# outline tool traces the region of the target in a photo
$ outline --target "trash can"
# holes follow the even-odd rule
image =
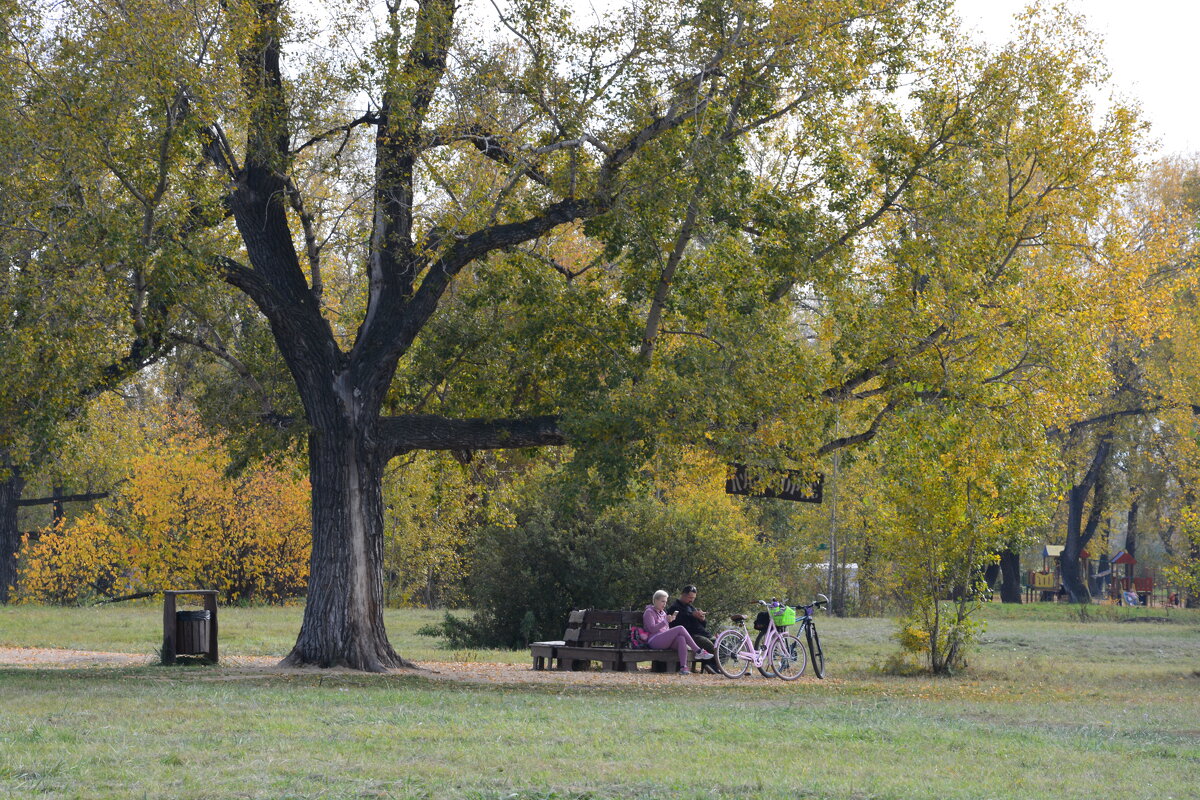
[[[173,664],[179,655],[202,655],[215,664],[218,658],[216,590],[169,590],[164,592],[164,633],[161,659],[163,664]],[[176,610],[177,597],[181,595],[197,595],[203,598],[204,610]]]
[[[176,655],[189,655],[206,654],[210,648],[210,623],[212,616],[208,610],[176,611]]]

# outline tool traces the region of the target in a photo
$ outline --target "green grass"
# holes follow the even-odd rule
[[[975,798],[1196,798],[1200,759],[1200,613],[1174,611],[1168,624],[1108,619],[1084,622],[1068,607],[993,608],[970,671],[952,679],[891,677],[873,669],[892,648],[890,620],[820,620],[832,678],[791,684],[751,677],[702,685],[694,680],[581,687],[557,683],[515,686],[443,683],[412,675],[247,675],[219,667],[0,671],[0,797],[159,798],[455,798],[534,800],[553,798]],[[156,608],[86,610],[0,608],[0,643],[116,650],[156,633]],[[221,609],[224,652],[282,654],[292,642],[299,609]],[[400,651],[417,658],[430,641],[411,632],[439,614],[398,612],[389,615],[389,630]],[[53,632],[91,620],[91,632]],[[505,660],[525,661],[525,653],[505,654]]]
[[[152,658],[162,641],[162,603],[160,599],[153,602],[142,601],[77,608],[38,606],[0,606],[0,646],[44,647],[136,653]],[[301,606],[278,607],[223,607],[219,609],[219,646],[222,654],[284,657],[294,644],[304,614]],[[415,634],[419,627],[442,620],[445,612],[420,610],[386,610],[385,622],[390,638],[406,657],[422,661],[443,661],[480,660],[505,662],[526,661],[524,654],[500,650],[454,651],[441,648],[438,640]]]

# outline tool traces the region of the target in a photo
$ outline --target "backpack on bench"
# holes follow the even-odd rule
[[[635,625],[630,627],[629,643],[628,646],[631,649],[643,649],[648,648],[649,633],[643,628]]]

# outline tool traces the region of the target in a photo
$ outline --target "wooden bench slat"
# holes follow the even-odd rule
[[[629,632],[627,628],[623,629],[600,629],[592,628],[581,632],[581,636],[576,640],[580,642],[597,643],[608,643],[619,646],[629,643]]]

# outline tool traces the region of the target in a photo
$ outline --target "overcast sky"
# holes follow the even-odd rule
[[[1103,36],[1115,87],[1125,95],[1139,99],[1145,117],[1150,121],[1163,153],[1189,153],[1200,151],[1200,72],[1197,68],[1196,51],[1200,38],[1200,3],[1195,0],[1071,0],[1068,6],[1088,17],[1091,29]],[[968,26],[977,29],[987,41],[997,44],[1007,40],[1013,15],[1027,5],[1027,0],[956,0],[958,12]]]

